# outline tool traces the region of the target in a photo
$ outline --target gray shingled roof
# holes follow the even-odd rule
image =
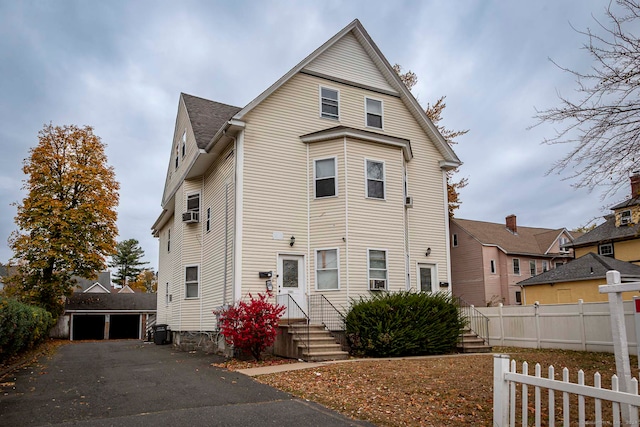
[[[602,256],[594,253],[587,253],[581,257],[563,265],[517,283],[523,285],[545,284],[563,282],[606,278],[606,273],[611,270],[616,270],[620,272],[621,277],[630,278],[640,278],[640,266],[628,262],[622,261],[609,257]]]
[[[183,93],[180,94],[184,101],[195,137],[198,148],[205,149],[207,145],[219,129],[238,112],[242,109],[241,108],[213,101]]]
[[[640,195],[638,195],[638,196],[628,199],[610,208],[612,210],[614,210],[622,208],[634,206],[636,205],[640,205]]]
[[[156,311],[157,303],[157,297],[155,293],[129,293],[115,294],[93,293],[80,293],[76,292],[71,297],[67,299],[65,306],[66,311],[88,310],[97,311],[129,310],[133,311]]]
[[[452,221],[478,240],[481,243],[485,245],[496,245],[504,249],[507,253],[518,254],[544,255],[551,245],[564,229],[553,229],[517,226],[517,234],[513,233],[506,228],[505,224],[494,223],[479,221],[454,218]]]
[[[605,217],[605,222],[592,230],[577,238],[569,246],[575,247],[592,245],[601,242],[606,242],[618,240],[623,240],[640,236],[640,224],[635,224],[617,227],[615,225],[615,217],[613,214]]]

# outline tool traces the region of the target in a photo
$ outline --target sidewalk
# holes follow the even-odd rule
[[[338,363],[371,362],[401,360],[417,360],[435,358],[462,357],[484,355],[489,357],[493,357],[493,353],[462,353],[458,354],[423,356],[388,358],[354,358],[346,360],[341,360],[317,362],[302,362],[278,365],[274,365],[237,370],[235,372],[252,377],[269,374],[313,368],[325,366]]]

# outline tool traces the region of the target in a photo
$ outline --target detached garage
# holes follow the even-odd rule
[[[138,293],[120,293],[116,294],[94,293],[75,293],[66,301],[64,318],[68,321],[69,340],[133,339],[142,339],[146,337],[146,331],[155,323],[156,307],[157,301],[156,294]]]

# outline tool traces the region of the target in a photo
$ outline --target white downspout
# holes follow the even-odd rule
[[[233,290],[233,300],[236,301],[240,299],[242,295],[241,293],[242,289],[241,285],[242,279],[242,258],[243,244],[242,240],[243,236],[243,202],[244,146],[244,130],[241,130],[234,141],[235,163],[235,196],[234,200],[235,206],[235,211],[233,253],[233,279],[234,283]]]

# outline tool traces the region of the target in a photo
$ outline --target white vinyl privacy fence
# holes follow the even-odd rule
[[[489,340],[491,346],[507,346],[531,348],[553,348],[582,351],[605,352],[614,352],[609,304],[605,302],[597,303],[584,303],[580,301],[576,304],[561,304],[532,306],[518,306],[476,307],[481,313],[489,318]],[[630,354],[637,355],[637,344],[633,301],[624,301],[624,317]]]

